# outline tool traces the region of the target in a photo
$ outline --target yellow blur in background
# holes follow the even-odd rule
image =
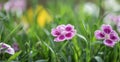
[[[26,25],[31,24],[36,21],[34,20],[36,20],[38,25],[42,28],[45,27],[46,23],[50,23],[52,21],[52,17],[51,16],[48,12],[42,5],[38,5],[35,9],[31,8],[28,9],[26,13],[22,18],[23,24],[28,24]],[[36,18],[35,19],[35,17],[36,17]]]

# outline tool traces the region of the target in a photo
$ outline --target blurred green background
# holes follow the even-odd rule
[[[106,15],[110,13],[120,14],[120,1],[118,0],[25,0],[25,8],[23,12],[18,11],[19,7],[17,8],[18,10],[13,11],[9,11],[7,12],[4,7],[5,3],[6,3],[10,0],[0,0],[0,2],[2,9],[0,9],[0,42],[3,42],[11,45],[16,42],[17,43],[19,47],[19,51],[14,54],[15,55],[4,54],[0,54],[0,62],[119,62],[120,60],[120,56],[119,51],[120,53],[120,49],[119,42],[114,48],[110,48],[103,45],[100,41],[95,39],[94,35],[94,31],[100,28],[101,24],[104,24],[103,20]],[[76,30],[78,31],[76,32],[82,36],[75,36],[72,40],[68,41],[60,42],[55,42],[53,41],[54,39],[51,34],[51,29],[59,25],[62,24],[70,24],[74,25]]]

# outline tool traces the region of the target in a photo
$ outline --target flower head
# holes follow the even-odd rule
[[[104,18],[104,22],[107,24],[110,24],[114,26],[116,26],[118,32],[120,33],[120,15],[110,14],[109,14]]]
[[[18,15],[21,15],[26,8],[26,0],[10,0],[4,4],[4,8],[6,12],[10,12],[15,13]]]
[[[12,47],[15,51],[15,52],[19,51],[19,47],[17,43],[15,43],[17,42],[13,43]]]
[[[103,43],[107,46],[112,47],[117,43],[119,39],[118,34],[114,31],[110,25],[107,25],[103,24],[101,28],[101,30],[96,30],[95,33],[95,37],[100,40],[102,39],[103,41],[104,39]]]
[[[120,22],[117,26],[117,30],[120,34]]]
[[[110,18],[117,26],[120,22],[120,16],[112,15]]]
[[[75,30],[73,25],[69,24],[65,25],[60,25],[55,28],[52,29],[51,34],[55,37],[54,41],[58,42],[66,40],[70,40],[71,39],[75,36],[76,32],[76,30]]]
[[[2,6],[3,6],[0,2],[0,12],[2,10]]]
[[[12,56],[15,52],[13,48],[9,45],[4,43],[0,43],[0,53],[7,52],[5,53],[12,54]]]

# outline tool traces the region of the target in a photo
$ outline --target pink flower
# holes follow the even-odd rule
[[[12,1],[8,1],[8,2],[4,4],[4,9],[8,12],[9,12],[13,4],[13,2]]]
[[[19,47],[17,43],[15,43],[17,42],[13,43],[12,47],[15,51],[15,52],[19,51]]]
[[[120,34],[120,15],[111,15],[109,18],[110,18],[113,24],[114,22],[116,27],[117,25],[117,29]]]
[[[103,42],[106,46],[113,47],[119,40],[118,34],[114,31],[110,25],[107,25],[103,24],[101,28],[101,30],[96,30],[95,33],[95,37],[100,40],[105,40]]]
[[[9,47],[6,51],[5,49],[5,52],[10,54],[12,55],[16,53],[15,52],[14,49],[10,47],[10,49]]]
[[[104,33],[106,34],[110,34],[112,31],[112,27],[109,25],[107,25],[103,24],[101,28]]]
[[[117,25],[120,23],[120,16],[111,15],[113,16],[110,17],[113,22]]]
[[[9,45],[4,43],[0,43],[0,53],[6,52],[7,53],[13,55],[15,52],[13,48]],[[2,50],[3,50],[3,51],[2,52]]]
[[[119,22],[117,26],[117,30],[120,34],[120,23]]]
[[[104,18],[104,22],[108,24],[117,25],[120,23],[120,16],[118,15],[113,14],[109,14]]]
[[[3,6],[0,2],[0,12],[2,10],[2,6]]]
[[[23,12],[25,10],[26,6],[26,0],[10,0],[4,4],[4,8],[6,11],[7,12],[18,13],[18,14]]]
[[[65,25],[60,25],[55,28],[52,29],[51,34],[55,37],[54,41],[58,42],[66,40],[70,40],[75,36],[76,32],[76,30],[75,30],[73,25],[69,24]]]

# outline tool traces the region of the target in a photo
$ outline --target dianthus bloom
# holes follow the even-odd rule
[[[14,49],[9,45],[4,43],[0,43],[0,53],[4,53],[5,52],[12,55],[15,53]]]
[[[13,43],[12,48],[13,48],[15,52],[19,51],[19,47],[18,43],[14,42],[16,43]]]
[[[4,8],[6,12],[10,12],[15,13],[19,15],[21,15],[26,8],[26,0],[10,0],[4,4]]]
[[[76,32],[76,30],[75,30],[73,25],[69,24],[65,25],[60,25],[55,28],[52,29],[51,34],[55,37],[54,41],[59,42],[66,40],[70,40],[71,39],[75,36]]]
[[[119,40],[118,34],[114,31],[110,25],[107,25],[103,24],[101,28],[101,30],[96,30],[95,33],[95,37],[100,40],[105,40],[103,42],[106,46],[113,47]]]
[[[120,33],[120,15],[118,16],[113,16],[112,15],[111,20],[116,24],[118,32]]]
[[[111,24],[117,27],[118,32],[120,33],[120,15],[110,14],[109,14],[104,18],[104,22],[108,24]]]

